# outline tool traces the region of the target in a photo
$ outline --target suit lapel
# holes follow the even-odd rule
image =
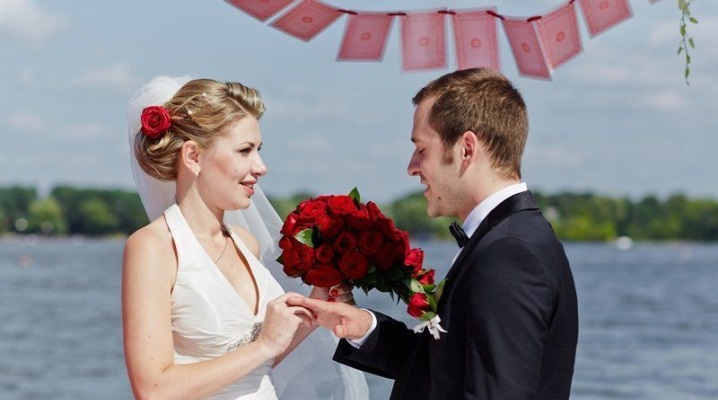
[[[538,206],[530,192],[526,191],[513,195],[502,202],[489,213],[469,239],[447,274],[446,279],[448,285],[457,273],[466,258],[470,254],[472,250],[491,229],[505,219],[519,211],[526,210],[537,210]]]

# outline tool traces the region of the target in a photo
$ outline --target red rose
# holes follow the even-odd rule
[[[394,223],[391,219],[385,217],[381,217],[376,219],[376,225],[381,232],[386,237],[390,240],[396,240],[398,237],[398,233]]]
[[[396,247],[393,243],[385,242],[381,247],[375,258],[376,265],[379,270],[387,270],[393,266],[397,258]]]
[[[340,233],[335,241],[333,246],[335,251],[341,254],[345,253],[351,250],[354,250],[357,246],[357,241],[355,235],[349,232],[344,232]]]
[[[421,285],[429,285],[434,284],[434,280],[435,270],[431,269],[427,271],[425,270],[421,270],[415,277]]]
[[[350,279],[355,280],[361,279],[366,275],[368,268],[368,262],[365,256],[357,251],[350,251],[342,256],[338,264],[343,275]]]
[[[410,298],[408,306],[408,313],[412,316],[418,318],[425,312],[430,310],[428,299],[425,293],[414,293]]]
[[[284,236],[279,240],[278,245],[278,247],[283,250],[287,250],[287,249],[291,248],[292,244],[292,242],[291,244],[292,238],[288,236]]]
[[[328,264],[332,263],[334,256],[334,252],[329,244],[321,244],[316,250],[316,258],[319,263],[324,264]]]
[[[339,217],[335,216],[331,216],[324,214],[315,222],[318,228],[321,236],[326,239],[330,239],[336,237],[341,231],[344,227],[344,221]]]
[[[294,231],[296,225],[298,221],[298,215],[296,212],[292,212],[287,216],[283,225],[280,231],[281,235],[293,235],[298,233]]]
[[[380,232],[371,231],[369,232],[363,232],[359,233],[358,238],[358,244],[359,248],[364,254],[369,255],[373,255],[377,253],[381,247],[384,240],[383,236]]]
[[[292,277],[296,277],[302,275],[310,269],[314,263],[314,249],[308,247],[299,242],[294,237],[283,237],[279,243],[280,248],[282,248],[282,259],[283,269],[286,274]]]
[[[289,243],[289,247],[283,250],[282,257],[282,261],[285,268],[297,269],[299,270],[306,271],[315,264],[315,250],[297,241],[293,237]]]
[[[374,224],[370,218],[368,213],[366,209],[358,210],[348,216],[348,222],[350,226],[356,230],[360,231],[364,231],[368,230],[372,228]]]
[[[397,250],[397,254],[403,260],[409,255],[410,247],[409,241],[408,232],[401,230],[397,230],[398,239],[396,243]]]
[[[295,278],[300,276],[306,273],[310,269],[305,265],[296,264],[290,263],[284,263],[283,270],[286,275]]]
[[[379,208],[376,204],[370,201],[366,205],[366,207],[369,217],[374,221],[380,218],[386,218]]]
[[[165,133],[171,127],[171,117],[167,110],[161,106],[150,106],[143,109],[141,116],[141,132],[148,137],[153,139],[158,137]]]
[[[299,218],[304,222],[314,222],[318,220],[321,216],[325,215],[326,205],[323,201],[308,200],[303,202],[298,206],[299,214]]]
[[[328,288],[340,284],[344,279],[340,272],[331,266],[329,265],[319,264],[307,272],[303,279],[305,283],[319,287]]]
[[[423,265],[424,253],[420,248],[416,248],[410,250],[404,261],[405,265],[411,267],[413,271],[417,272],[421,270]]]
[[[338,215],[348,215],[353,213],[358,210],[353,198],[346,195],[340,196],[332,196],[328,198],[327,202],[330,210],[334,213]]]

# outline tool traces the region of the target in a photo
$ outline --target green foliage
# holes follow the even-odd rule
[[[32,202],[37,199],[37,190],[33,188],[14,186],[7,188],[0,188],[0,233],[5,232],[17,232],[15,225],[16,221],[21,218],[27,220],[29,213],[29,207]]]
[[[718,202],[711,200],[689,200],[683,195],[677,194],[662,200],[654,196],[647,196],[637,201],[633,202],[626,198],[612,199],[591,194],[577,194],[565,193],[549,196],[535,193],[539,206],[552,224],[558,236],[566,240],[612,240],[619,236],[628,236],[640,240],[673,240],[718,241]]]
[[[718,241],[718,201],[709,199],[689,199],[679,193],[663,199],[650,195],[634,201],[627,198],[611,198],[590,193],[561,193],[550,195],[533,192],[540,208],[561,239],[580,241],[588,240],[599,241],[612,240],[620,236],[629,236],[638,240],[671,240]],[[39,199],[35,188],[15,187],[0,188],[0,233],[33,233],[52,235],[74,234],[93,235],[129,234],[148,223],[139,196],[133,192],[118,190],[84,189],[61,186],[55,187],[47,198]],[[449,238],[447,226],[454,220],[450,218],[430,218],[426,213],[426,200],[421,192],[414,192],[380,207],[385,214],[394,219],[396,226],[409,232],[412,238]],[[285,198],[269,198],[282,218],[294,209],[299,203],[315,196],[305,192]],[[26,229],[18,232],[15,224],[19,218],[27,221]],[[380,286],[388,288],[390,282],[379,282]]]
[[[431,218],[427,215],[426,208],[427,205],[426,200],[422,192],[415,192],[397,200],[382,208],[384,213],[395,221],[396,226],[401,229],[409,231],[413,236],[426,236],[447,238],[449,235],[448,226],[455,219],[440,217],[442,218]]]
[[[678,6],[681,12],[681,16],[679,26],[681,39],[677,53],[679,55],[683,54],[685,58],[684,78],[688,86],[689,84],[690,66],[691,60],[690,51],[695,48],[694,39],[690,36],[689,36],[687,31],[688,27],[688,23],[697,24],[698,20],[691,15],[690,6],[693,0],[678,0]]]
[[[79,231],[85,234],[94,236],[99,235],[105,235],[117,231],[119,226],[119,220],[115,214],[113,214],[107,203],[103,199],[97,198],[88,198],[80,202],[77,208],[78,224]]]
[[[40,200],[36,200],[31,203],[29,207],[28,224],[28,233],[36,233],[50,235],[61,235],[67,232],[66,222],[64,218],[60,204],[53,198],[48,198]]]
[[[79,189],[66,186],[58,186],[51,191],[51,197],[57,200],[61,207],[67,224],[68,233],[73,234],[103,235],[115,233],[129,234],[148,223],[146,215],[139,196],[133,192],[119,190]]]

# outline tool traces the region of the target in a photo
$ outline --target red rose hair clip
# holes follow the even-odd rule
[[[171,126],[171,118],[169,113],[163,106],[150,106],[143,109],[141,116],[141,130],[143,134],[150,138],[154,139],[159,137],[165,133]]]

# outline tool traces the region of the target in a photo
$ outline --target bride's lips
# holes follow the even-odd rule
[[[248,193],[249,196],[253,195],[255,191],[254,192],[253,185],[256,183],[254,182],[240,182],[240,183],[245,189]]]

